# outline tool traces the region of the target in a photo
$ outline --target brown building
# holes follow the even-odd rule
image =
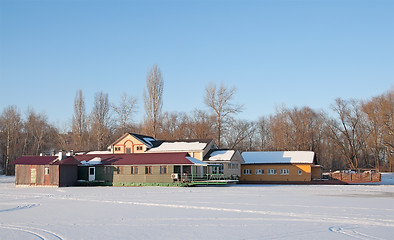
[[[278,151],[279,152],[246,152],[242,153],[245,162],[241,167],[241,172],[240,183],[278,183],[289,182],[293,183],[304,182],[310,182],[314,179],[321,179],[322,171],[321,166],[314,164],[314,152],[308,151],[286,151],[282,152]]]
[[[15,164],[15,182],[16,186],[74,186],[77,182],[78,166],[79,162],[73,157],[67,157],[61,154],[58,156],[23,156],[17,159],[12,163]]]

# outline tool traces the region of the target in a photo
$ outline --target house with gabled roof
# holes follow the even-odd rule
[[[141,153],[145,152],[150,149],[158,146],[161,142],[150,136],[148,136],[132,133],[125,133],[125,134],[112,143],[107,149],[112,153],[116,154],[119,153]]]
[[[231,150],[215,149],[211,149],[205,156],[203,161],[209,164],[213,165],[213,174],[223,174],[226,178],[238,179],[241,175],[241,166],[244,162],[243,158],[238,150]]]
[[[310,182],[314,179],[321,179],[322,169],[320,165],[314,165],[314,152],[310,151],[275,151],[273,152],[243,152],[242,156],[245,162],[241,166],[241,173],[240,182],[247,183],[280,183],[287,182],[291,183]]]

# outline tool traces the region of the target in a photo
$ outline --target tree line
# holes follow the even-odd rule
[[[82,90],[78,90],[75,95],[71,125],[68,129],[60,129],[49,123],[45,114],[36,112],[29,108],[24,118],[16,106],[12,105],[4,108],[0,116],[0,166],[5,174],[14,175],[13,160],[23,155],[36,155],[53,152],[63,149],[78,151],[105,150],[108,145],[127,132],[132,132],[152,136],[161,140],[194,139],[214,139],[220,148],[236,149],[242,151],[315,151],[316,160],[326,171],[342,169],[375,168],[381,171],[394,171],[392,166],[394,151],[394,123],[393,119],[394,105],[394,88],[385,93],[365,101],[336,99],[328,111],[314,110],[308,107],[278,108],[274,114],[261,117],[257,122],[237,118],[237,114],[243,111],[243,106],[232,102],[237,89],[211,83],[206,87],[204,97],[205,109],[195,109],[190,112],[162,112],[164,83],[160,68],[154,64],[147,74],[144,98],[145,118],[141,123],[133,120],[138,102],[136,97],[123,94],[118,103],[110,103],[108,94],[101,92],[94,94],[93,107],[89,113],[85,110],[85,99]]]

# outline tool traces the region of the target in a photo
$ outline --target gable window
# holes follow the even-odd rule
[[[243,169],[243,174],[246,175],[251,175],[251,170],[249,169]]]
[[[160,174],[167,174],[167,166],[160,166]]]
[[[263,175],[264,173],[264,169],[256,169],[255,172],[256,175]]]
[[[289,175],[289,169],[280,169],[280,175]]]
[[[152,174],[152,167],[150,166],[145,166],[145,174]]]
[[[269,169],[268,171],[268,175],[276,175],[277,174],[277,170],[275,169]]]
[[[303,170],[302,172],[302,170],[298,170],[298,175],[302,175]]]

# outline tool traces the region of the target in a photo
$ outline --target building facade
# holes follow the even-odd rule
[[[241,167],[241,173],[240,182],[245,183],[278,183],[289,182],[293,183],[304,182],[310,182],[314,179],[321,179],[322,171],[321,166],[314,164],[314,152],[306,151],[287,151],[283,152],[246,152],[242,153],[245,162]]]

